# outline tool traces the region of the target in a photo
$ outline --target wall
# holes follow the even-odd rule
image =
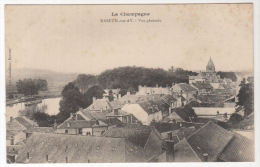
[[[82,135],[87,135],[88,132],[91,136],[92,134],[92,128],[82,128]]]
[[[107,127],[93,127],[93,136],[101,136],[102,134],[102,132],[104,132],[109,128]]]
[[[68,134],[77,134],[77,129],[67,129],[68,130]],[[66,129],[56,129],[56,133],[60,133],[65,134],[65,131]]]

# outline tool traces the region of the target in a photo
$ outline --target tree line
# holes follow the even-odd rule
[[[19,79],[16,83],[17,92],[26,95],[24,96],[31,95],[37,95],[39,91],[44,91],[48,90],[48,84],[46,80],[42,79],[37,79],[25,78],[27,79],[20,80]]]

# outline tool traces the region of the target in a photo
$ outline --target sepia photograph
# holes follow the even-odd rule
[[[254,70],[254,3],[249,3],[188,3],[184,4],[69,4],[28,5],[8,4],[4,6],[5,40],[5,97],[6,163],[11,164],[55,163],[106,163],[217,162],[255,162]]]

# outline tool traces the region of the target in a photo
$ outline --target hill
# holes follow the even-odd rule
[[[187,71],[182,69],[178,69],[175,71],[167,71],[163,69],[159,68],[153,69],[155,68],[149,68],[130,66],[125,67],[121,67],[107,70],[96,76],[83,74],[79,75],[75,81],[76,85],[81,91],[85,92],[90,87],[94,85],[98,85],[103,88],[107,88],[111,89],[120,88],[126,90],[137,91],[139,85],[154,86],[158,85],[159,86],[170,86],[173,82],[177,83],[184,82],[188,83],[188,75],[197,75],[197,73],[191,71]]]

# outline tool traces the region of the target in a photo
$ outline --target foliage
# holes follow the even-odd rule
[[[254,87],[253,83],[249,82],[250,83],[246,83],[245,79],[243,79],[240,84],[240,88],[239,92],[237,96],[238,98],[238,102],[235,104],[238,105],[243,106],[245,110],[245,116],[246,116],[253,112],[254,110]]]
[[[76,87],[77,86],[79,88],[80,92],[84,94],[89,88],[95,85],[98,85],[98,82],[96,76],[92,75],[80,74],[80,76],[79,74],[77,78],[74,82]]]
[[[233,113],[230,117],[229,122],[233,124],[236,124],[243,120],[242,116],[236,113]]]
[[[109,101],[113,101],[114,99],[113,93],[112,90],[109,90],[109,96],[108,97]]]
[[[219,77],[223,79],[225,78],[230,79],[234,82],[238,81],[237,80],[236,74],[233,72],[224,72],[221,71],[217,72],[217,75],[221,76]]]
[[[86,105],[86,101],[85,103],[83,94],[81,94],[78,88],[78,87],[75,86],[74,83],[70,82],[64,88],[61,94],[62,94],[62,98],[60,102],[60,111],[57,116],[57,122],[62,122],[70,116],[70,113],[74,113],[79,110],[80,107],[83,107],[83,109]]]
[[[154,86],[158,85],[161,86],[169,86],[174,82],[178,83],[180,82],[184,82],[188,83],[188,76],[191,75],[196,75],[197,73],[192,72],[181,69],[177,69],[173,72],[164,70],[159,68],[155,69],[154,68],[134,67],[121,67],[110,70],[107,70],[102,73],[98,76],[98,81],[101,86],[105,88],[119,88],[133,91],[133,90],[137,91],[139,85]]]
[[[94,97],[98,99],[102,98],[103,96],[104,91],[102,87],[95,85],[97,86],[94,86],[88,89],[87,91],[84,95],[85,105],[86,103],[85,107],[87,107],[92,104],[93,100],[93,96]]]
[[[51,116],[46,113],[42,112],[35,112],[34,114],[33,112],[32,119],[37,122],[37,124],[41,127],[52,127],[56,118],[56,116]]]
[[[42,79],[32,79],[31,78],[27,79],[19,80],[16,84],[17,89],[18,93],[20,93],[26,95],[34,95],[38,94],[39,89],[40,90],[44,91],[47,90],[47,85],[48,87],[47,81]]]

